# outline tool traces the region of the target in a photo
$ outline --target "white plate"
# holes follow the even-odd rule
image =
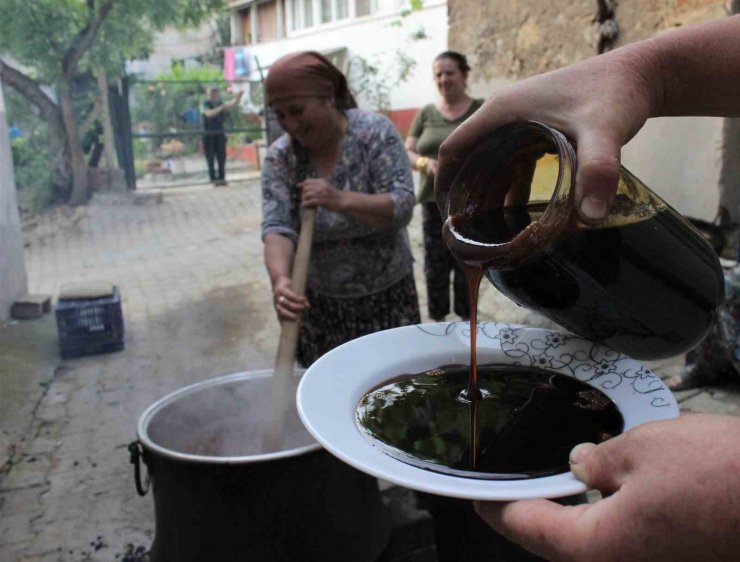
[[[361,434],[355,423],[355,409],[360,399],[368,390],[399,374],[420,372],[447,364],[469,364],[469,326],[466,321],[409,326],[376,333],[349,342],[324,355],[305,372],[297,392],[297,406],[302,422],[319,443],[340,459],[366,473],[411,489],[458,498],[486,500],[503,500],[562,497],[585,492],[587,487],[569,473],[517,481],[471,479],[433,472],[406,464],[384,453]],[[478,360],[480,364],[493,363],[533,366],[572,376],[601,390],[617,404],[625,422],[625,431],[641,423],[678,417],[679,409],[671,392],[654,373],[634,360],[614,350],[567,333],[502,323],[478,323]]]

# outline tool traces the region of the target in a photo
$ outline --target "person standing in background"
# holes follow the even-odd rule
[[[469,316],[469,303],[466,280],[462,271],[450,253],[442,238],[442,219],[434,199],[434,184],[437,167],[437,158],[440,145],[454,130],[483,104],[483,100],[470,98],[466,93],[467,79],[470,69],[465,55],[452,51],[445,51],[437,56],[433,63],[433,77],[442,98],[436,103],[424,106],[415,116],[406,139],[405,145],[411,164],[421,175],[417,200],[422,206],[424,250],[424,267],[427,287],[429,316],[436,321],[443,321],[450,310],[450,277],[453,273],[453,311],[465,321]]]
[[[226,148],[226,137],[223,124],[228,110],[239,104],[242,94],[241,90],[231,102],[224,102],[221,98],[219,88],[213,85],[209,89],[209,97],[204,101],[202,110],[204,131],[203,140],[203,147],[207,162],[210,181],[216,185],[226,185],[225,176]],[[218,171],[214,165],[214,160],[216,160]]]
[[[437,168],[437,159],[440,146],[453,131],[483,105],[483,100],[472,98],[466,94],[467,79],[470,69],[465,55],[452,51],[446,51],[435,57],[432,68],[435,82],[441,96],[437,103],[424,106],[415,116],[405,142],[406,150],[413,167],[420,172],[420,183],[417,200],[422,206],[425,272],[429,315],[434,321],[443,321],[450,311],[450,278],[452,274],[453,310],[463,320],[469,319],[469,301],[467,284],[464,274],[447,247],[442,237],[443,221],[434,196],[434,185]],[[438,562],[471,562],[487,560],[528,561],[537,559],[492,531],[477,515],[470,501],[418,493],[418,505],[432,514]]]

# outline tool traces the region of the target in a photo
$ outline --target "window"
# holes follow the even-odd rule
[[[242,40],[242,44],[247,45],[251,44],[252,40],[251,33],[251,10],[245,10],[240,12],[241,20]]]
[[[336,4],[336,15],[335,19],[339,20],[349,18],[348,0],[335,0]]]
[[[377,0],[355,0],[355,15],[358,17],[369,15],[377,11]]]
[[[313,26],[317,24],[325,24],[354,17],[362,17],[375,13],[378,9],[378,0],[314,0],[287,0],[290,29],[297,30]]]
[[[321,0],[321,23],[327,23],[338,20],[349,18],[349,0]]]
[[[256,5],[257,29],[257,39],[259,43],[272,41],[278,38],[277,17],[277,6],[275,2],[268,2]]]
[[[300,15],[299,6],[296,0],[290,0],[288,3],[288,11],[290,23],[290,29],[294,30],[299,29],[303,26],[300,25]]]
[[[321,0],[321,23],[327,23],[332,21],[332,8],[333,0]]]
[[[313,26],[313,0],[303,0],[304,8],[303,12],[304,24],[305,27],[309,27]]]
[[[315,25],[314,24],[314,0],[288,0],[286,3],[287,5],[289,29],[293,30],[298,30]]]

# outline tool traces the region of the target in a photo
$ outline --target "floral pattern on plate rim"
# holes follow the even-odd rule
[[[670,392],[655,373],[626,355],[610,348],[570,333],[506,323],[490,322],[478,322],[478,344],[487,348],[498,348],[511,360],[512,364],[545,369],[572,376],[595,387],[610,390],[628,383],[636,393],[649,397],[651,407],[669,407],[672,402]],[[446,324],[429,324],[415,325],[419,330],[430,336],[441,337],[453,335],[470,336],[469,322],[451,322]],[[481,336],[487,338],[488,342],[482,341]]]

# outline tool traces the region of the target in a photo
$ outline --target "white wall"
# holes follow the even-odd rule
[[[682,214],[711,221],[717,213],[719,202],[719,181],[722,153],[722,118],[696,117],[667,117],[650,119],[639,133],[622,149],[622,163],[648,186]]]
[[[23,255],[23,248],[11,151],[7,127],[6,114],[2,89],[0,84],[0,321],[6,320],[10,314],[10,307],[14,301],[26,293],[28,288],[27,277]]]
[[[317,50],[322,51],[347,48],[349,56],[360,56],[370,61],[383,60],[392,75],[396,49],[401,50],[417,62],[409,79],[391,91],[391,109],[416,108],[435,99],[437,92],[432,79],[431,65],[435,56],[447,48],[447,1],[425,0],[423,9],[402,18],[398,10],[390,10],[350,21],[342,21],[296,31],[289,31],[288,37],[272,42],[248,46],[249,53],[258,59],[261,66],[268,66],[278,58],[291,52],[306,50]],[[426,39],[412,39],[411,35],[423,29]]]
[[[169,27],[156,34],[152,53],[148,59],[128,62],[126,67],[128,73],[141,75],[145,78],[152,78],[159,74],[171,70],[172,60],[179,59],[190,60],[191,65],[194,57],[209,53],[212,49],[212,38],[214,22],[205,22],[197,29],[179,30],[173,27]]]
[[[416,108],[435,99],[437,92],[432,80],[431,67],[434,56],[447,49],[447,0],[425,0],[422,9],[402,18],[398,5],[403,5],[403,0],[378,0],[379,10],[377,14],[349,21],[335,22],[297,31],[288,31],[288,37],[271,42],[248,46],[249,54],[257,57],[261,66],[268,66],[276,59],[291,52],[303,50],[329,50],[346,48],[350,57],[359,56],[371,61],[379,60],[385,62],[388,74],[394,75],[393,63],[396,50],[400,49],[417,62],[409,79],[391,92],[391,109]],[[211,23],[207,22],[198,29],[181,31],[169,27],[157,35],[153,51],[148,60],[128,62],[127,71],[148,78],[169,70],[173,59],[190,59],[208,52],[211,48]],[[427,38],[414,40],[411,35],[422,29]],[[258,73],[251,78],[258,79]]]

